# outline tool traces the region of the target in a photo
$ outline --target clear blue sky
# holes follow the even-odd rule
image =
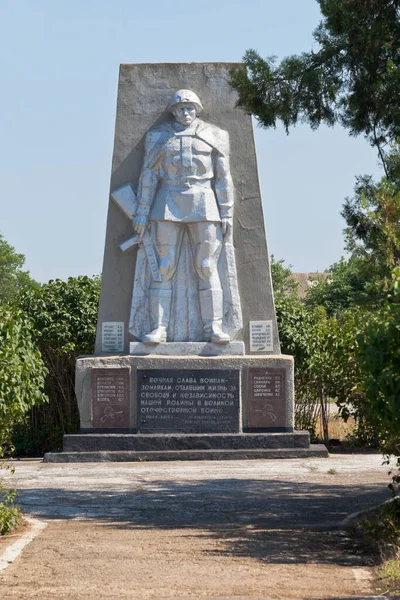
[[[119,63],[214,61],[240,61],[247,48],[255,48],[264,56],[274,54],[280,57],[310,49],[312,42],[312,32],[320,20],[318,4],[315,0],[172,0],[11,0],[0,0],[0,170],[1,192],[0,232],[20,252],[26,255],[26,266],[37,280],[44,282],[51,278],[100,273],[102,263],[114,127]],[[381,176],[375,153],[362,138],[351,139],[345,130],[322,128],[316,132],[300,125],[288,136],[281,130],[255,130],[269,251],[290,263],[297,272],[324,270],[343,255],[343,220],[339,214],[344,198],[352,193],[355,175],[368,173]]]

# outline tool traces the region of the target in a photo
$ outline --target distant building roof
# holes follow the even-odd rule
[[[306,295],[309,288],[312,287],[314,281],[320,279],[325,279],[331,274],[327,273],[320,273],[293,273],[290,278],[298,283],[298,295],[300,299],[304,299]]]

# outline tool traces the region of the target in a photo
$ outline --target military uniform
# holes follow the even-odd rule
[[[165,123],[149,131],[146,137],[144,162],[139,182],[137,195],[139,204],[137,214],[150,220],[153,239],[158,255],[162,283],[152,282],[150,289],[150,313],[156,335],[148,334],[143,341],[151,343],[164,340],[166,335],[160,336],[160,330],[166,333],[171,306],[171,282],[176,272],[183,235],[187,231],[192,251],[194,268],[198,277],[199,296],[205,339],[224,343],[230,339],[222,330],[222,292],[217,265],[222,246],[221,219],[231,219],[233,214],[234,190],[229,167],[229,134],[215,126],[196,118],[188,128],[175,121]]]

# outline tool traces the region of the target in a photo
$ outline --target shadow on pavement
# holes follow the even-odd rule
[[[199,537],[205,534],[222,542],[220,549],[211,551],[217,554],[230,554],[240,557],[250,557],[266,563],[319,563],[355,566],[370,564],[370,559],[362,554],[354,541],[340,530],[340,523],[349,514],[378,504],[390,497],[390,493],[383,483],[360,485],[342,485],[266,480],[221,479],[180,483],[160,480],[155,480],[141,484],[134,481],[128,486],[111,487],[108,482],[105,489],[94,490],[55,488],[28,489],[20,491],[19,502],[23,509],[39,519],[94,519],[108,527],[118,528],[188,530],[182,535]]]

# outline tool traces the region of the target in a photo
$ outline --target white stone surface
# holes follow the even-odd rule
[[[243,356],[245,353],[245,347],[243,342],[238,341],[227,344],[218,344],[203,342],[173,342],[161,343],[152,345],[139,342],[130,342],[130,355],[137,355],[146,356],[150,355],[169,356],[218,356],[223,355],[228,356]]]
[[[226,250],[233,250],[232,237],[234,190],[230,169],[229,132],[199,119],[198,114],[202,108],[200,99],[191,90],[183,89],[175,93],[168,109],[174,116],[151,128],[146,134],[144,157],[135,204],[134,194],[131,184],[120,187],[111,195],[130,220],[133,212],[133,226],[143,243],[147,260],[143,261],[143,253],[137,258],[129,330],[137,338],[145,342],[225,340],[234,338],[243,327],[234,253],[232,259],[225,256]],[[150,267],[150,282],[147,272]],[[129,200],[127,209],[126,194]]]

